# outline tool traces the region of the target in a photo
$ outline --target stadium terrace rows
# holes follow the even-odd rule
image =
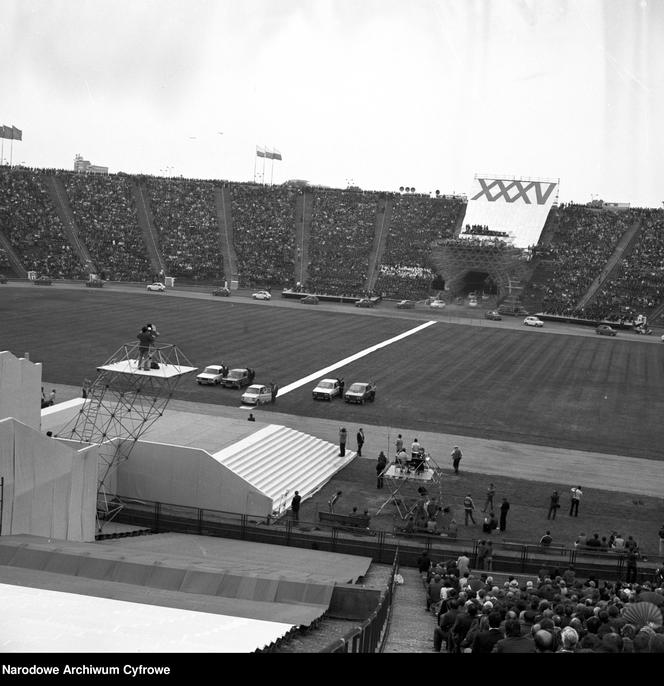
[[[100,175],[16,167],[0,170],[0,274],[24,279],[29,271],[55,279],[87,279],[90,272],[112,281],[146,282],[168,275],[186,283],[215,283],[237,281],[240,288],[299,287],[307,292],[357,296],[369,293],[397,299],[422,299],[442,289],[443,283],[430,256],[432,244],[457,237],[462,230],[467,199],[457,196],[393,193],[317,187],[273,186],[219,181],[120,174]],[[529,311],[597,319],[632,319],[639,313],[660,324],[664,315],[664,210],[641,208],[614,209],[570,204],[553,207],[537,245],[527,250],[528,266],[523,302]],[[492,235],[501,227],[478,227]]]

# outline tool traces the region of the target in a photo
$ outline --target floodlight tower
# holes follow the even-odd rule
[[[98,373],[88,392],[87,398],[78,415],[54,435],[58,437],[99,446],[100,468],[98,478],[97,527],[100,532],[104,522],[109,521],[122,509],[122,503],[116,499],[111,503],[107,497],[112,476],[122,462],[128,459],[132,449],[143,433],[161,417],[181,378],[196,369],[174,344],[152,345],[150,352],[151,369],[139,369],[139,343],[128,343],[119,348],[104,364],[97,368]]]

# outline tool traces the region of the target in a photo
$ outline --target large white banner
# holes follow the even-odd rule
[[[559,180],[487,176],[475,176],[468,201],[460,238],[471,238],[488,239],[498,237],[520,248],[524,248],[537,244],[551,207],[557,199]],[[489,231],[508,234],[504,237],[496,234],[485,235],[478,227],[487,227]]]

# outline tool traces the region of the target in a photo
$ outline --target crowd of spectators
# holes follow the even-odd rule
[[[85,273],[85,268],[72,248],[66,236],[61,222],[39,175],[30,170],[3,168],[0,172],[0,226],[26,270],[54,278],[81,278]]]
[[[215,211],[214,188],[212,183],[208,181],[154,177],[145,177],[144,182],[149,197],[154,227],[158,237],[159,245],[166,267],[166,272],[169,276],[194,280],[220,280],[224,278],[223,255],[219,226]]]
[[[229,184],[232,206],[233,242],[237,258],[240,286],[251,287],[280,287],[293,283],[295,259],[295,211],[297,188],[276,186],[271,187],[249,184]]]
[[[434,267],[430,257],[431,246],[435,241],[452,237],[461,213],[465,207],[465,201],[458,197],[440,197],[433,199],[427,196],[411,195],[400,195],[393,199],[391,222],[381,263],[381,270],[375,285],[374,290],[388,297],[400,299],[425,299],[431,292],[431,283],[434,277]]]
[[[4,248],[0,247],[0,274],[4,274],[7,275],[12,269],[11,263],[8,254]]]
[[[88,249],[93,261],[103,278],[114,280],[143,281],[149,280],[152,272],[147,256],[146,249],[130,187],[130,177],[123,175],[100,175],[73,173],[61,174],[81,239]]]
[[[424,552],[417,561],[426,589],[426,608],[437,616],[433,637],[434,652],[465,653],[487,653],[588,652],[607,653],[664,652],[664,631],[661,612],[655,608],[664,602],[664,579],[660,568],[652,581],[610,583],[591,576],[586,579],[578,579],[573,565],[565,569],[551,568],[541,569],[536,579],[520,581],[511,575],[502,583],[497,583],[492,572],[472,572],[470,555],[463,553],[456,558],[436,563]],[[649,601],[660,598],[655,605]]]
[[[461,234],[465,235],[494,236],[500,238],[509,238],[509,233],[502,231],[492,230],[486,225],[475,225],[477,224],[470,225],[466,224]]]
[[[309,245],[308,286],[313,292],[328,293],[338,295],[356,295],[365,291],[370,254],[374,241],[378,194],[359,191],[321,190],[313,191],[313,210]]]
[[[648,314],[664,300],[664,210],[641,210],[640,214],[641,230],[632,248],[620,262],[608,280],[602,286],[593,299],[592,305],[599,315],[604,317],[612,313],[622,311],[630,311],[637,314]]]
[[[597,276],[601,274],[608,260],[614,251],[618,242],[630,225],[632,216],[630,212],[606,211],[578,205],[569,205],[558,211],[559,222],[550,244],[545,248],[536,250],[535,254],[541,258],[552,260],[554,264],[550,279],[543,287],[542,308],[546,313],[562,315],[588,317],[596,314],[590,307],[580,311],[576,305]]]

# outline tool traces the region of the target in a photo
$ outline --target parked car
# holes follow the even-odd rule
[[[4,274],[0,274],[0,284],[5,284],[7,283],[7,279],[5,275]]]
[[[236,368],[231,370],[222,378],[221,382],[224,387],[241,389],[241,387],[252,385],[255,375],[255,371],[251,368]]]
[[[246,404],[259,405],[273,402],[273,385],[251,384],[241,396],[241,403]]]
[[[212,294],[213,296],[228,297],[231,295],[231,290],[224,286],[222,286],[215,289]]]
[[[320,381],[318,383],[311,393],[314,400],[325,400],[330,401],[335,397],[341,395],[342,391],[342,382],[338,379],[327,378]]]
[[[402,300],[396,305],[397,309],[414,309],[416,305],[416,302],[412,300]]]
[[[159,282],[155,282],[151,284],[148,284],[146,288],[148,290],[146,291],[159,292],[165,292],[166,288],[164,284]]]
[[[618,332],[609,325],[601,324],[596,327],[596,333],[600,335],[616,336]]]
[[[222,379],[228,372],[228,367],[222,364],[223,365],[210,365],[205,367],[202,373],[201,373],[196,376],[196,380],[199,385],[218,385],[222,383]]]
[[[313,295],[308,295],[300,299],[301,304],[311,304],[315,305],[319,304],[319,299],[317,296]]]
[[[48,286],[52,285],[52,280],[47,276],[43,275],[38,277],[33,281],[33,285],[45,286],[49,285]]]
[[[252,294],[252,298],[254,299],[261,300],[271,300],[271,295],[268,291],[262,290],[256,292]]]
[[[539,317],[533,316],[529,316],[524,319],[523,324],[527,326],[538,327],[543,327],[543,321],[538,318]]]
[[[491,311],[487,311],[485,314],[485,319],[496,321],[501,321],[502,317],[497,311],[493,310]]]
[[[356,403],[363,404],[368,401],[372,402],[375,400],[376,386],[373,382],[354,382],[344,394],[344,401],[347,403]]]
[[[429,307],[432,308],[437,309],[441,309],[445,307],[445,302],[441,300],[434,299],[429,303]]]
[[[373,308],[375,305],[374,301],[368,298],[362,298],[356,302],[355,305],[357,307]]]

